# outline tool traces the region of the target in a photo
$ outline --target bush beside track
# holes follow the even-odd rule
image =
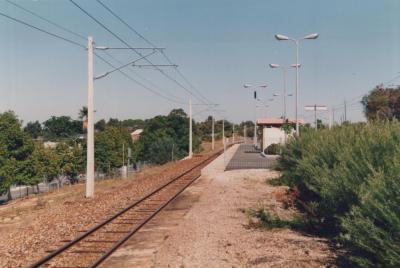
[[[349,254],[348,258],[352,265],[364,267],[400,267],[400,123],[381,122],[370,124],[355,124],[316,131],[312,130],[304,130],[300,138],[292,139],[283,149],[278,168],[284,172],[280,181],[291,186],[292,192],[296,194],[297,202],[306,214],[308,223],[318,232],[328,236],[336,243],[344,247]]]

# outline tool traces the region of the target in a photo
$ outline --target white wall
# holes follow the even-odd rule
[[[265,127],[263,129],[262,146],[263,152],[270,144],[279,143],[284,143],[285,141],[285,135],[284,131],[280,128],[273,127],[269,128]]]

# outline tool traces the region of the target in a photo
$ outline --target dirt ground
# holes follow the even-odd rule
[[[277,172],[269,170],[239,170],[223,172],[224,161],[229,160],[236,148],[231,148],[225,160],[222,155],[202,171],[202,175],[193,186],[189,187],[184,193],[161,213],[149,224],[110,257],[103,267],[257,267],[333,267],[335,255],[324,239],[308,236],[286,229],[278,229],[268,230],[249,226],[250,216],[244,210],[249,209],[264,208],[270,212],[286,219],[291,218],[296,211],[284,208],[282,201],[286,191],[286,187],[274,187],[266,184],[266,180],[279,176]]]
[[[54,192],[42,194],[14,201],[0,207],[0,267],[25,267],[46,254],[46,251],[61,245],[60,241],[76,237],[80,230],[87,229],[95,223],[112,215],[137,199],[179,174],[200,162],[211,154],[210,144],[203,144],[204,151],[189,160],[179,161],[160,166],[146,168],[140,172],[132,174],[129,179],[115,179],[96,182],[95,189],[95,199],[84,199],[84,185],[82,184],[66,187]],[[223,147],[219,141],[216,145],[216,150]]]

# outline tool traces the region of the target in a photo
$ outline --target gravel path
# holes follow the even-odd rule
[[[236,148],[231,148],[226,159],[222,155],[202,171],[202,177],[165,211],[140,233],[114,254],[105,265],[105,267],[322,267],[331,266],[335,255],[328,246],[326,240],[303,235],[287,229],[266,230],[249,227],[249,218],[243,209],[263,207],[283,218],[289,218],[295,211],[284,209],[281,201],[287,188],[270,186],[265,183],[266,179],[278,176],[278,172],[267,170],[243,170],[222,172],[224,164],[234,152]]]

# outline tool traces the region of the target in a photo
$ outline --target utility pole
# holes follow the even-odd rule
[[[317,117],[317,112],[320,111],[324,111],[329,112],[327,106],[316,105],[317,104],[310,106],[305,106],[305,111],[313,111],[314,113],[314,120],[315,128],[317,131],[318,126]]]
[[[254,147],[258,146],[257,145],[257,93],[258,92],[254,91],[254,95],[255,109],[255,113],[254,130]]]
[[[243,130],[243,135],[244,143],[246,143],[247,131],[247,127],[245,124]]]
[[[332,108],[332,123],[334,126],[335,122],[335,108]]]
[[[94,195],[94,117],[94,85],[93,64],[93,38],[88,36],[88,44],[87,48],[88,54],[88,106],[87,104],[88,110],[88,114],[87,118],[88,122],[87,129],[87,164],[86,185],[85,194],[86,198],[92,198]]]
[[[212,116],[212,150],[214,150],[214,144],[215,140],[214,133],[214,116]]]
[[[232,124],[232,143],[236,142],[235,141],[235,126],[236,125]]]
[[[317,106],[315,103],[314,110],[314,114],[315,126],[316,131],[318,127],[317,122]]]
[[[222,135],[223,145],[225,145],[225,141],[224,126],[224,119],[223,117],[222,124]]]
[[[332,127],[332,115],[328,110],[329,116],[329,129],[333,128]]]
[[[344,120],[346,123],[347,119],[347,104],[345,99],[344,104]]]
[[[190,119],[189,126],[189,158],[192,158],[193,154],[192,149],[192,102],[190,97],[189,102],[189,121]]]
[[[125,144],[123,142],[122,147],[122,165],[124,168],[125,160],[125,151],[124,153],[125,148]]]

